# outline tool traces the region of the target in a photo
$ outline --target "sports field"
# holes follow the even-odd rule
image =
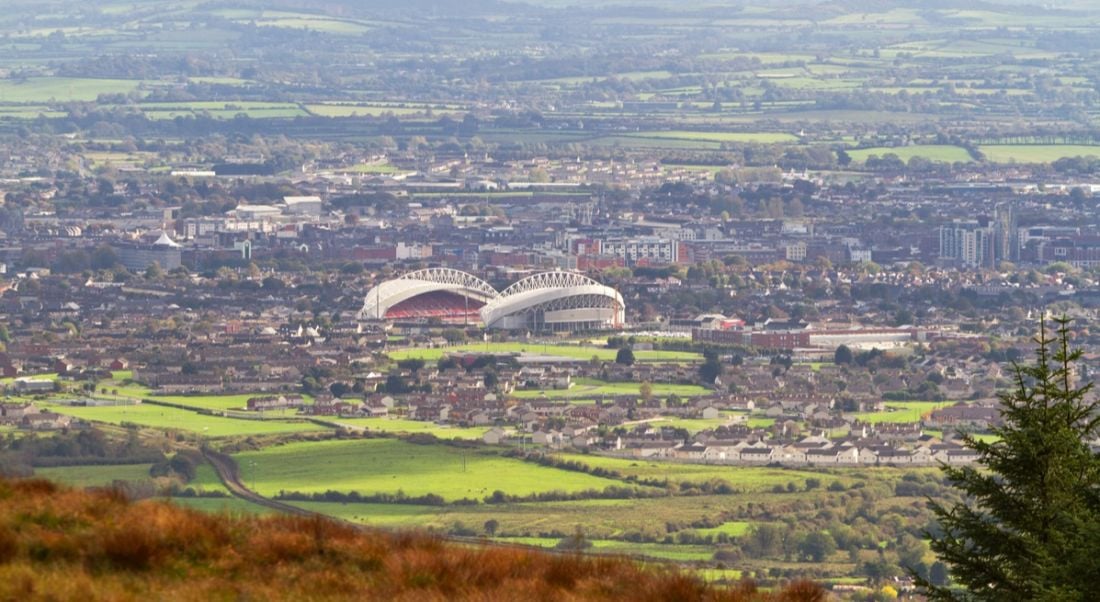
[[[954,405],[953,402],[892,402],[886,402],[887,412],[867,412],[855,414],[856,418],[869,424],[888,423],[915,423],[920,421],[923,416],[937,409]]]

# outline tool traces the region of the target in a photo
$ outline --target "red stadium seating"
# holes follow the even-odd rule
[[[471,299],[467,301],[460,295],[444,292],[432,292],[409,299],[391,308],[386,314],[386,318],[390,320],[411,320],[433,318],[439,318],[449,322],[466,320],[475,321],[480,319],[478,311],[484,303]]]

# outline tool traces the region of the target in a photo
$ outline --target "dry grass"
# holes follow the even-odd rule
[[[825,599],[823,590],[811,583],[798,583],[779,593],[761,594],[749,583],[730,589],[712,587],[694,577],[663,568],[648,567],[626,559],[552,555],[529,550],[454,545],[423,534],[367,532],[322,519],[283,516],[267,518],[212,516],[155,501],[132,503],[114,491],[77,492],[42,480],[0,481],[0,599],[48,600],[328,600],[351,599],[423,600],[534,600],[741,601],[814,602]]]

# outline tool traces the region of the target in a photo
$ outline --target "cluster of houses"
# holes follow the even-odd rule
[[[968,464],[978,459],[975,452],[959,444],[921,433],[912,441],[901,441],[864,428],[856,435],[835,439],[819,433],[799,438],[777,437],[769,431],[736,425],[701,432],[688,440],[676,429],[659,426],[655,423],[639,425],[625,433],[622,428],[610,431],[589,426],[537,429],[530,435],[510,434],[501,427],[493,427],[483,437],[484,442],[493,444],[528,442],[554,449],[573,447],[616,457],[707,464],[804,466],[909,465]]]
[[[929,435],[922,435],[914,441],[905,442],[879,437],[867,428],[855,435],[833,440],[820,433],[796,439],[779,439],[766,432],[748,432],[737,428],[706,431],[697,435],[691,442],[671,442],[659,439],[631,442],[611,452],[625,457],[670,459],[696,463],[801,466],[854,465],[934,465],[941,462],[949,464],[968,464],[978,459],[974,451],[956,443],[946,442]]]
[[[68,428],[72,425],[73,420],[70,416],[44,411],[32,403],[0,403],[0,425],[10,426],[26,430],[42,431],[57,430]]]
[[[392,397],[381,395],[376,395],[364,400],[349,398],[341,398],[328,394],[319,394],[314,397],[312,403],[307,403],[303,396],[295,394],[258,396],[250,398],[246,401],[246,409],[251,412],[283,411],[292,410],[304,415],[315,416],[352,418],[357,417],[379,418],[388,416],[395,403]]]

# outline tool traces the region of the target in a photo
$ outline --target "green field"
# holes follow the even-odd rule
[[[631,137],[706,141],[713,142],[756,143],[770,143],[797,142],[798,138],[790,133],[767,132],[712,132],[678,130],[674,131],[661,131],[643,132],[628,135]]]
[[[204,463],[196,467],[196,476],[186,485],[199,492],[205,492],[220,491],[228,494],[229,490],[225,486],[214,469],[210,464]]]
[[[936,409],[951,406],[954,402],[886,402],[887,412],[868,412],[858,413],[854,415],[857,419],[870,424],[885,423],[915,423],[920,421],[924,415]]]
[[[1062,158],[1081,156],[1087,156],[1100,157],[1100,146],[1070,145],[984,145],[979,148],[988,161],[999,163],[1050,163]]]
[[[154,395],[142,396],[143,398],[201,409],[231,411],[229,410],[246,411],[248,399],[256,397],[263,394],[238,394],[236,395],[193,395],[164,396]],[[264,412],[264,416],[283,415],[291,417],[296,415],[296,410],[289,409],[276,411]],[[304,401],[310,402],[309,398]]]
[[[271,420],[243,420],[204,415],[181,409],[150,405],[136,405],[101,407],[73,407],[65,405],[50,404],[50,410],[90,421],[119,425],[129,423],[151,428],[177,430],[185,431],[214,438],[323,430],[323,427],[307,422],[287,422]]]
[[[725,481],[735,488],[745,491],[762,491],[769,490],[776,485],[785,485],[791,481],[801,486],[807,478],[817,478],[827,483],[833,480],[848,481],[850,477],[841,477],[821,472],[767,467],[727,466],[666,462],[643,459],[628,459],[569,453],[558,456],[566,460],[578,461],[593,467],[599,467],[615,471],[624,476],[634,476],[639,478],[699,483],[716,479]]]
[[[259,515],[276,514],[273,510],[246,501],[238,498],[191,498],[176,497],[170,498],[171,502],[179,506],[209,513],[218,513],[234,515]]]
[[[338,418],[331,421],[337,424],[359,428],[364,428],[370,431],[411,434],[425,433],[433,435],[441,439],[455,439],[480,440],[484,434],[491,427],[474,427],[466,428],[454,426],[440,425],[431,422],[394,418]]]
[[[348,171],[353,173],[370,174],[394,174],[401,173],[401,170],[394,166],[387,163],[377,163],[373,164],[362,164],[356,165],[347,170]]]
[[[245,483],[263,495],[272,497],[280,491],[323,492],[330,489],[344,492],[357,491],[363,494],[403,492],[411,496],[437,494],[449,500],[465,498],[481,499],[498,490],[515,495],[552,491],[574,492],[589,489],[599,489],[623,483],[584,474],[544,467],[514,459],[504,458],[494,452],[481,449],[462,449],[438,445],[416,445],[397,440],[384,439],[295,443],[236,455]]]
[[[695,419],[673,418],[662,418],[652,423],[654,426],[661,427],[666,426],[684,429],[693,434],[706,430],[714,429],[718,427],[727,425],[734,421],[735,414],[727,412],[717,419]]]
[[[147,481],[151,479],[150,472],[151,464],[133,464],[129,465],[103,465],[39,468],[35,469],[34,476],[63,483],[77,487],[97,487],[110,485],[113,481]]]
[[[854,162],[862,163],[871,155],[875,155],[881,158],[888,154],[895,154],[903,161],[907,161],[915,156],[938,162],[968,162],[973,161],[966,149],[957,146],[947,145],[914,145],[901,147],[878,147],[848,150],[847,152]]]
[[[715,535],[724,534],[731,537],[739,537],[745,535],[751,527],[751,523],[742,521],[728,522],[716,527],[711,528],[693,529],[698,535]]]
[[[344,503],[316,502],[293,502],[295,506],[351,522],[386,528],[425,528],[435,525],[442,528],[453,513],[449,507],[425,506],[405,504]]]
[[[442,348],[410,348],[390,350],[386,354],[393,360],[416,358],[432,361],[437,360],[448,354],[488,354],[525,353],[535,355],[555,356],[586,360],[596,357],[601,361],[614,361],[618,350],[604,347],[591,347],[576,345],[525,343],[481,343]],[[638,362],[683,362],[698,361],[701,356],[692,352],[637,350],[633,353]]]
[[[34,77],[23,80],[0,79],[0,103],[30,103],[52,101],[62,102],[83,101],[94,101],[100,94],[127,94],[138,89],[142,82],[138,80],[44,77]]]

